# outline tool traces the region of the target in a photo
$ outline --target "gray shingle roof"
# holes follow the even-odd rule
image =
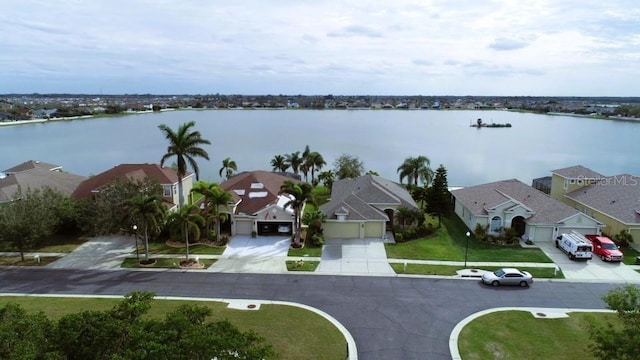
[[[556,174],[565,178],[580,178],[595,179],[602,178],[605,176],[581,165],[573,166],[555,170],[552,170],[552,173]]]
[[[39,161],[30,160],[25,162],[5,170],[3,171],[6,173],[16,173],[33,169],[37,169],[56,170],[62,169],[60,165],[52,164]]]
[[[0,202],[12,201],[19,188],[25,193],[29,188],[33,190],[48,187],[58,191],[65,195],[71,195],[73,191],[77,188],[79,184],[87,178],[79,175],[56,171],[51,171],[46,168],[34,168],[27,171],[23,171],[12,174],[0,179]]]
[[[339,180],[334,183],[332,188],[331,201],[319,208],[331,219],[336,219],[335,211],[343,207],[352,210],[346,218],[350,220],[388,220],[388,217],[381,211],[373,207],[372,205],[384,206],[385,205],[418,209],[417,205],[406,189],[398,184],[378,176],[367,174],[356,178]]]
[[[564,196],[588,206],[628,224],[640,224],[640,177],[626,174],[602,178],[591,185],[576,190]]]
[[[521,204],[534,212],[533,216],[526,220],[528,224],[553,224],[558,223],[581,212],[563,203],[552,198],[546,194],[527,185],[516,179],[509,179],[455,190],[451,191],[453,196],[476,216],[484,216],[488,215],[487,210],[509,201],[515,202]]]

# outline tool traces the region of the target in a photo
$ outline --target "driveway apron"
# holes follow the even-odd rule
[[[254,238],[247,236],[237,236],[232,238],[224,252],[220,257],[207,271],[214,272],[257,273],[286,273],[286,259],[291,239],[287,236],[262,236]]]
[[[335,274],[366,275],[394,275],[395,273],[387,261],[386,253],[382,239],[374,238],[367,238],[363,239],[327,239],[323,248],[321,261],[315,273]]]
[[[557,266],[561,268],[566,279],[572,280],[615,281],[640,281],[640,274],[625,264],[615,262],[611,263],[602,261],[599,257],[594,256],[592,260],[570,260],[564,252],[556,247],[554,242],[541,242],[536,243],[540,248]]]
[[[115,236],[106,236],[96,237],[91,239],[60,259],[48,265],[47,268],[68,269],[99,269],[106,270],[119,269],[123,260],[127,257],[131,256],[135,249],[135,241],[133,237],[127,236],[113,235]]]

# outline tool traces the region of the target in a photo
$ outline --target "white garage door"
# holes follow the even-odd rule
[[[553,233],[553,227],[535,227],[533,237],[532,241],[536,242],[538,241],[543,242],[550,242],[552,241]]]
[[[240,220],[236,219],[235,224],[236,222],[236,234],[241,235],[249,235],[252,233],[253,229],[253,220]]]
[[[381,238],[383,235],[383,222],[367,222],[365,225],[365,237],[370,238]]]
[[[360,238],[360,223],[342,222],[331,222],[327,221],[327,222],[323,224],[323,233],[326,238]]]

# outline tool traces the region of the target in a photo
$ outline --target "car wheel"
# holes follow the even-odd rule
[[[569,259],[573,260],[574,256],[573,258],[573,254],[569,253],[567,254]]]
[[[491,286],[498,287],[499,285],[499,281],[495,280],[491,283],[493,285]]]
[[[558,241],[555,241],[555,247],[558,248],[559,248],[559,244]]]
[[[525,281],[521,281],[519,285],[521,286],[519,287],[527,287],[528,285],[529,284]]]
[[[605,258],[604,254],[603,256],[602,254],[600,257],[603,262],[606,261]]]

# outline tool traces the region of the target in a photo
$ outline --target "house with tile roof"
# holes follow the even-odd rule
[[[640,241],[640,177],[628,174],[609,176],[601,175],[589,169],[579,166],[575,166],[566,169],[554,170],[551,176],[555,178],[552,182],[552,193],[559,200],[574,208],[591,216],[607,226],[602,230],[611,235],[618,234],[621,230],[629,233],[635,241]],[[567,177],[568,170],[577,168],[586,169]]]
[[[141,181],[149,179],[161,185],[163,189],[162,199],[168,204],[169,210],[176,210],[179,202],[178,187],[178,175],[175,169],[157,164],[121,164],[85,180],[78,186],[72,194],[72,198],[81,199],[91,198],[96,194],[119,178],[128,178],[135,181]],[[190,199],[190,192],[193,186],[194,173],[187,173],[183,179],[183,189],[184,199]]]
[[[0,173],[0,203],[14,201],[18,191],[26,192],[29,189],[33,190],[47,187],[57,191],[64,195],[70,196],[80,183],[86,179],[86,177],[65,172],[63,172],[61,166],[37,161],[30,160],[26,162],[7,169]]]
[[[286,205],[292,198],[286,194],[279,194],[281,187],[287,179],[300,184],[299,180],[281,173],[265,171],[246,171],[233,176],[220,184],[220,188],[232,194],[234,201],[225,209],[219,211],[229,213],[228,220],[221,224],[221,232],[229,232],[233,235],[250,235],[255,231],[257,235],[291,235],[293,229],[294,217],[293,209]]]
[[[394,215],[399,208],[403,207],[413,210],[419,210],[418,206],[405,188],[399,184],[376,175],[367,174],[356,178],[339,180],[333,183],[330,201],[319,208],[327,215],[327,220],[323,226],[323,231],[325,238],[381,238],[393,229]]]
[[[561,234],[575,231],[584,234],[599,234],[604,224],[585,214],[516,179],[510,179],[463,188],[451,191],[455,204],[455,212],[472,232],[477,225],[488,226],[489,234],[497,234],[501,228],[514,228],[521,237],[537,241],[551,241]]]

